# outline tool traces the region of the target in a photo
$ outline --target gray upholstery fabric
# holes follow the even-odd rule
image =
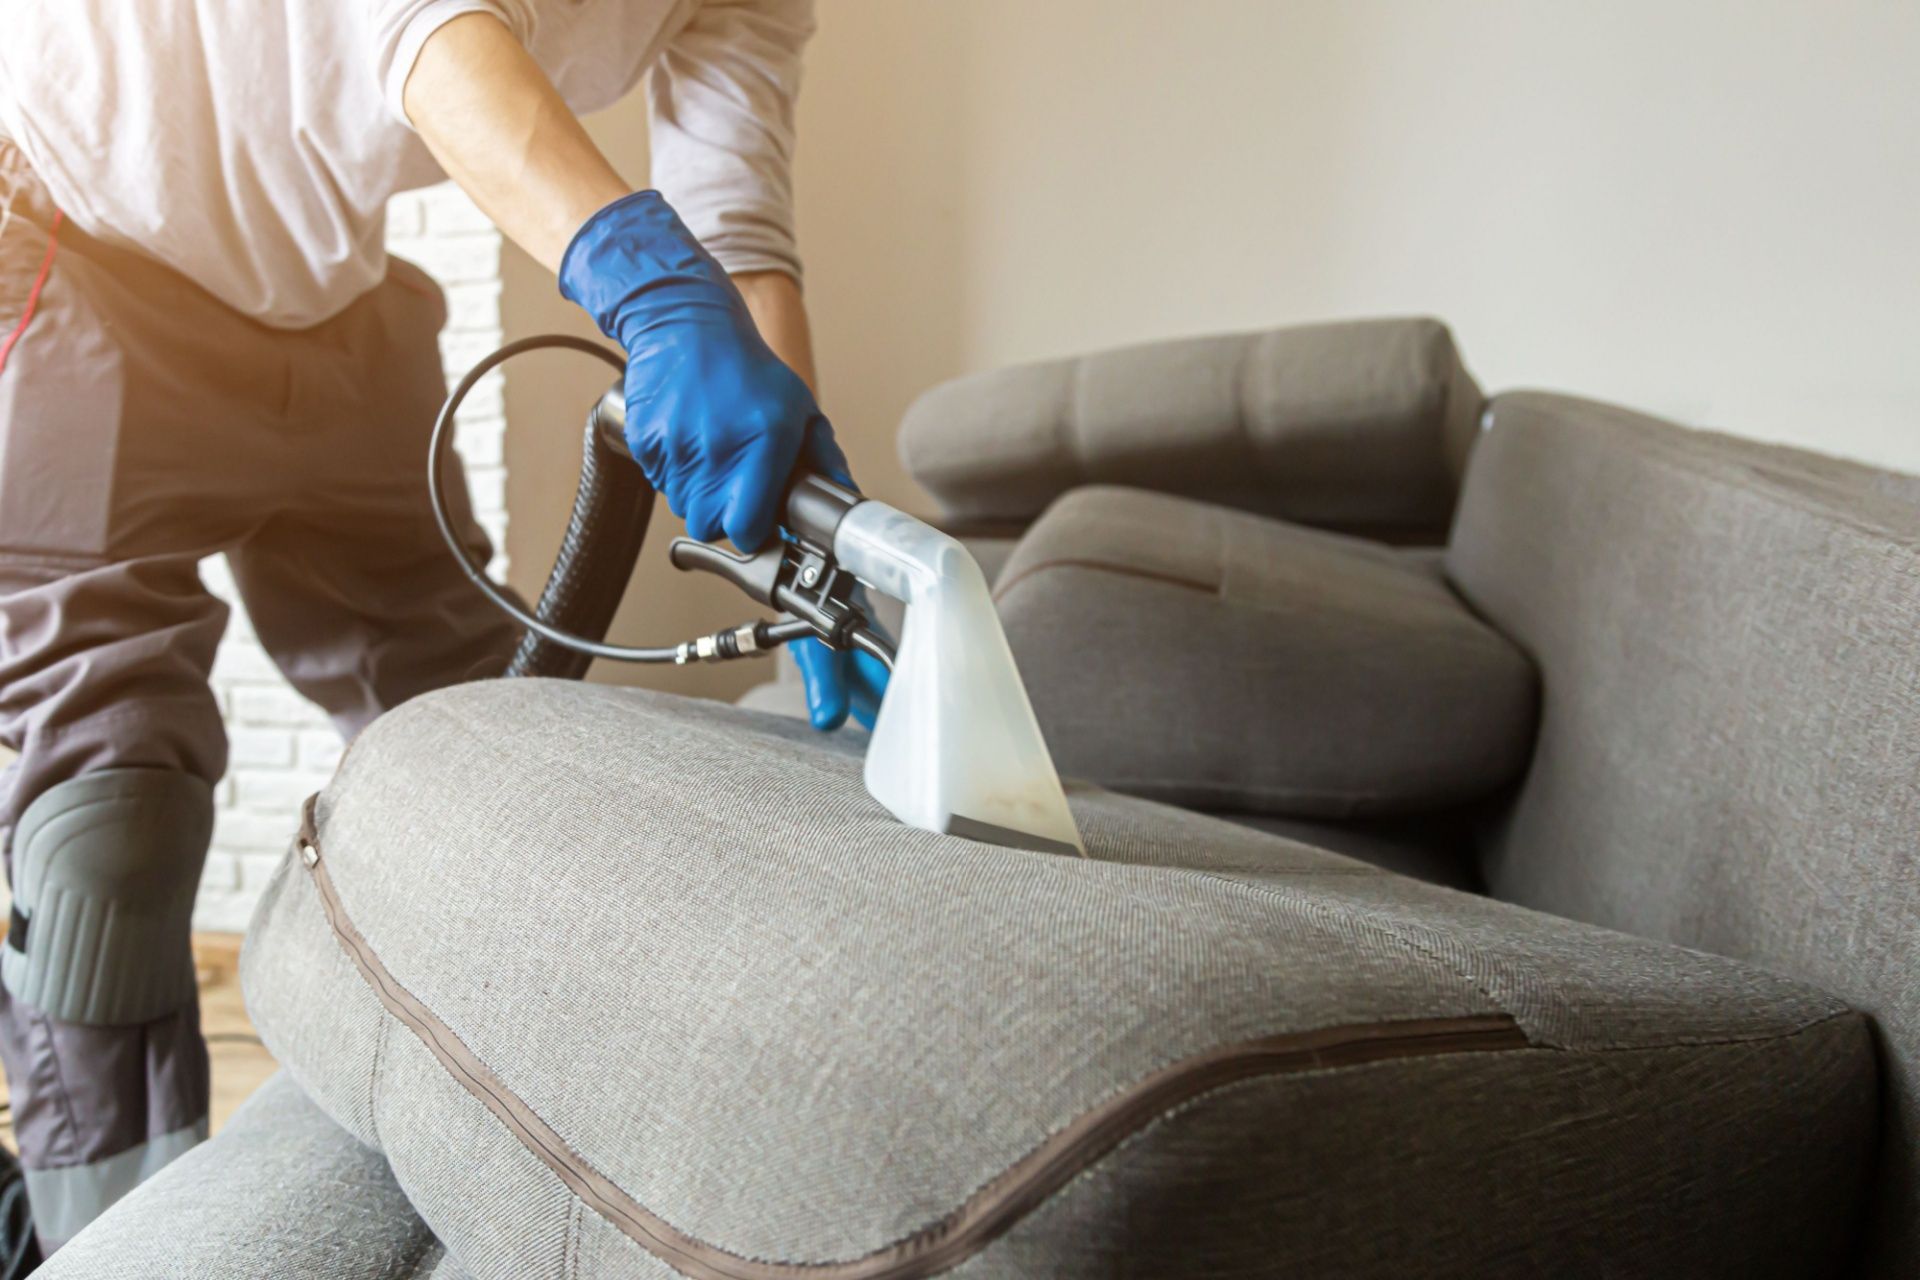
[[[795,718],[805,718],[807,714],[804,690],[798,671],[784,654],[777,659],[776,678],[752,687],[737,699],[735,705],[741,708],[757,712]]]
[[[1818,1246],[1771,1258],[1728,1240],[1776,1237],[1775,1201],[1724,1195],[1728,1180],[1791,1186],[1810,1168],[1831,1168],[1836,1154],[1820,1123],[1852,1124],[1843,1116],[1818,1117],[1781,1144],[1740,1123],[1742,1107],[1768,1112],[1781,1061],[1769,1047],[1727,1046],[1707,1056],[1690,1049],[1642,1050],[1582,1057],[1547,1081],[1508,1054],[1463,1055],[1235,1085],[1163,1121],[1021,1223],[992,1251],[949,1273],[958,1280],[1074,1276],[1144,1280],[1183,1275],[1310,1277],[1612,1277],[1666,1280],[1832,1275],[1830,1234]],[[1707,1132],[1685,1112],[1694,1096],[1725,1091],[1727,1111]],[[1551,1214],[1524,1185],[1528,1179],[1567,1180]],[[1863,1087],[1851,1071],[1821,1082],[1843,1092]],[[1555,1141],[1555,1129],[1571,1124],[1582,1130],[1576,1142]],[[1309,1123],[1307,1117],[1347,1117],[1347,1123]],[[1475,1152],[1475,1164],[1462,1170],[1462,1151]],[[1178,1216],[1153,1211],[1178,1204]]]
[[[1323,324],[1168,342],[971,375],[934,388],[909,407],[898,443],[906,466],[954,518],[977,521],[1030,519],[1059,495],[1081,484],[1113,483],[1183,494],[1309,524],[1375,534],[1440,540],[1446,529],[1463,463],[1477,433],[1482,397],[1444,325],[1428,318]]]
[[[1876,1019],[1888,1084],[1872,1270],[1886,1276],[1920,1273],[1920,578],[1920,479],[1673,427],[1628,412],[1557,396],[1501,396],[1469,476],[1448,567],[1473,604],[1531,651],[1543,670],[1545,696],[1539,748],[1520,799],[1485,849],[1485,873],[1495,894],[1566,915],[1755,961],[1837,993]]]
[[[1459,804],[1487,795],[1519,776],[1529,753],[1535,716],[1535,680],[1521,650],[1474,616],[1426,566],[1380,545],[1167,495],[1093,486],[1059,500],[1024,538],[999,579],[995,595],[1008,637],[1059,769],[1106,786],[1190,807],[1314,817],[1418,811]]]
[[[1273,835],[1351,857],[1375,867],[1426,882],[1477,893],[1485,889],[1474,859],[1469,838],[1470,814],[1460,811],[1379,821],[1337,824],[1306,819],[1224,812],[1216,816]]]
[[[1337,1056],[1190,1100],[1145,1127],[964,1262],[966,1276],[1112,1275],[1110,1250],[1140,1241],[1139,1275],[1298,1275],[1297,1258],[1341,1257],[1347,1276],[1423,1274],[1435,1257],[1477,1276],[1536,1275],[1538,1254],[1565,1243],[1566,1275],[1611,1273],[1583,1243],[1606,1221],[1627,1263],[1674,1257],[1699,1274],[1808,1275],[1835,1246],[1865,1167],[1873,1101],[1871,1056],[1861,1020],[1832,998],[1759,970],[1420,884],[1234,825],[1079,786],[1070,793],[1091,859],[1013,851],[902,828],[863,793],[856,754],[787,720],[631,690],[525,679],[470,685],[414,700],[360,737],[318,806],[315,870],[290,857],[254,924],[242,961],[249,1006],[275,1054],[339,1122],[380,1147],[453,1261],[480,1277],[666,1276],[670,1267],[582,1199],[382,1004],[323,921],[323,882],[389,992],[409,992],[457,1045],[553,1135],[542,1150],[566,1150],[667,1226],[735,1257],[817,1265],[866,1256],[936,1224],[1080,1118],[1170,1064],[1265,1036],[1313,1037],[1335,1028],[1499,1024],[1502,1040],[1342,1067]]]
[[[445,1255],[413,1210],[380,1155],[352,1138],[318,1109],[283,1072],[261,1087],[212,1141],[183,1156],[94,1221],[34,1274],[47,1280],[261,1280],[463,1280],[455,1269],[436,1270]]]

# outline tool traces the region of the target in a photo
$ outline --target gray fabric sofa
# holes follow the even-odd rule
[[[1118,353],[972,377],[929,395],[907,419],[903,456],[940,460],[917,473],[952,517],[967,518],[995,480],[1002,421],[1018,422],[1078,463],[1064,486],[995,514],[1023,529],[996,589],[1009,635],[1062,768],[1112,785],[1136,787],[1431,880],[1468,884],[1557,915],[1752,961],[1831,991],[1872,1015],[1883,1090],[1878,1149],[1857,1264],[1878,1276],[1920,1272],[1920,478],[1667,424],[1615,407],[1529,391],[1480,402],[1444,328],[1430,321],[1384,321],[1161,346],[1137,361]],[[1416,523],[1383,519],[1362,475],[1346,472],[1339,509],[1305,507],[1286,496],[1210,504],[1181,477],[1169,486],[1126,466],[1115,442],[1152,434],[1126,416],[1131,378],[1163,378],[1160,362],[1203,364],[1264,351],[1283,368],[1337,338],[1348,344],[1312,374],[1320,417],[1353,424],[1385,478],[1456,467],[1464,482],[1437,562]],[[1437,568],[1459,602],[1530,657],[1540,678],[1537,730],[1504,791],[1441,797],[1408,785],[1380,798],[1191,789],[1267,770],[1299,779],[1300,730],[1277,742],[1260,732],[1304,699],[1315,711],[1322,767],[1340,764],[1357,737],[1401,747],[1424,732],[1436,758],[1463,750],[1490,777],[1503,714],[1484,710],[1464,725],[1449,652],[1410,628],[1398,672],[1386,679],[1358,675],[1382,660],[1380,624],[1407,588],[1375,583],[1370,610],[1345,601],[1361,575],[1299,555],[1309,523],[1414,544],[1364,549],[1413,575]],[[1163,410],[1155,447],[1246,459],[1236,428],[1274,457],[1291,434],[1287,413],[1252,391],[1274,381],[1244,368],[1216,376],[1200,422]],[[1067,665],[1129,613],[1139,648],[1104,647],[1115,688],[1174,682],[1180,698],[1103,697]],[[1255,647],[1243,618],[1280,607],[1288,634],[1316,636],[1306,678],[1286,640]],[[1244,521],[1226,505],[1278,518],[1234,538],[1196,536],[1186,525]],[[1197,630],[1212,661],[1213,696],[1187,692]],[[1147,779],[1127,751],[1147,739],[1169,745]],[[1269,582],[1237,569],[1257,539]],[[1296,572],[1276,599],[1270,585],[1283,558]],[[1324,656],[1359,649],[1360,660],[1330,671]],[[1332,715],[1317,701],[1331,680],[1341,696]],[[1316,455],[1297,448],[1289,457],[1310,477]],[[1182,590],[1205,600],[1182,610],[1166,602]],[[1481,430],[1460,435],[1468,403]],[[1313,558],[1339,550],[1323,532]]]
[[[473,685],[410,703],[365,734],[309,817],[248,939],[249,1007],[288,1069],[224,1131],[78,1236],[47,1276],[868,1276],[1909,1275],[1920,1265],[1920,953],[1920,480],[1683,429],[1596,404],[1525,392],[1482,401],[1443,327],[1419,320],[1218,339],[985,376],[931,393],[902,429],[905,453],[955,521],[1023,527],[1000,579],[1001,611],[1063,771],[1092,857],[1075,862],[901,830],[859,790],[855,739],[821,740],[781,717],[599,687],[526,682]]]

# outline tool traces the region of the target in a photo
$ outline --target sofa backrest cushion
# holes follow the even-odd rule
[[[1496,895],[1575,918],[1758,962],[1833,991],[1878,1020],[1886,1085],[1880,1200],[1869,1246],[1876,1275],[1920,1271],[1920,580],[1920,479],[1664,424],[1620,409],[1537,393],[1498,397],[1468,473],[1446,566],[1466,598],[1534,655],[1544,682],[1538,749],[1518,798],[1483,847],[1483,872]]]
[[[1332,323],[1177,340],[974,374],[931,389],[910,407],[901,424],[899,446],[904,463],[953,521],[967,525],[1023,523],[1071,488],[1098,482],[1173,493],[1321,527],[1405,541],[1439,542],[1446,530],[1484,400],[1444,324],[1429,318]]]

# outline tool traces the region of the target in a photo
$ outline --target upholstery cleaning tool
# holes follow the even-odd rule
[[[868,792],[901,821],[921,829],[1023,849],[1080,854],[1081,841],[979,567],[962,543],[910,516],[810,472],[797,475],[784,499],[783,537],[753,555],[679,537],[669,550],[675,568],[717,573],[760,603],[790,615],[779,622],[754,621],[669,647],[608,645],[604,638],[641,550],[655,494],[624,443],[625,407],[620,381],[597,400],[588,418],[580,484],[555,566],[532,613],[489,578],[459,537],[445,503],[441,468],[456,464],[449,448],[454,414],[477,380],[506,360],[529,349],[559,347],[590,353],[623,370],[625,362],[607,347],[572,337],[542,336],[511,343],[485,358],[460,380],[440,412],[430,444],[429,494],[439,530],[471,581],[527,630],[506,674],[580,678],[594,657],[641,662],[723,661],[760,654],[805,635],[837,649],[862,649],[890,666],[891,676],[868,746],[863,775]],[[860,583],[907,606],[897,654],[853,598]]]

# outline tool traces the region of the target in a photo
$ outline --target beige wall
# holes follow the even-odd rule
[[[890,433],[904,405],[927,384],[966,370],[1150,338],[1341,316],[1422,312],[1447,318],[1487,386],[1543,385],[1617,400],[1682,419],[1920,471],[1920,5],[1900,0],[1617,0],[1604,4],[1488,0],[823,0],[801,113],[800,216],[828,405],[866,486],[898,501],[918,501],[895,464]],[[510,385],[513,553],[522,573],[551,542],[573,462],[527,436],[541,401]],[[508,327],[529,332],[564,314],[547,281],[520,281],[509,268]],[[612,151],[633,158],[645,131],[634,103],[596,122]],[[562,402],[569,429],[583,399],[578,372]],[[738,610],[719,592],[714,624]]]
[[[824,0],[803,109],[802,220],[834,409],[862,432],[860,461],[879,469],[888,451],[877,438],[915,387],[955,371],[1160,336],[1346,315],[1428,311],[1452,322],[1474,369],[1492,386],[1543,385],[1608,397],[1680,418],[1920,469],[1920,5],[1892,0],[1552,3],[1535,0]]]

